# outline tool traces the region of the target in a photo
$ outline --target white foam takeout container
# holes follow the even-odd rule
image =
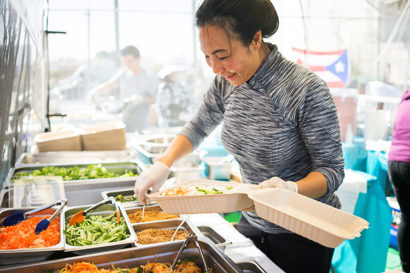
[[[148,195],[148,198],[152,201],[156,201],[160,205],[164,212],[172,214],[212,213],[222,213],[231,212],[247,208],[253,205],[253,201],[248,197],[246,192],[243,188],[244,185],[233,182],[225,182],[203,179],[196,179],[183,184],[183,186],[223,186],[234,187],[233,191],[228,193],[220,194],[195,195],[175,196],[160,196],[166,191],[163,191]]]
[[[327,247],[334,248],[347,239],[353,239],[360,236],[363,230],[369,228],[369,223],[365,220],[359,217],[297,193],[287,190],[278,188],[260,189],[254,189],[250,184],[240,184],[233,182],[225,182],[203,179],[199,179],[188,182],[184,186],[196,185],[200,187],[205,186],[219,185],[224,186],[232,186],[235,188],[232,192],[223,194],[192,195],[178,196],[160,196],[164,191],[149,195],[149,199],[157,202],[166,213],[181,214],[210,213],[222,213],[235,211],[244,209],[255,205],[255,211],[262,218],[302,236]]]
[[[291,191],[278,188],[273,189],[267,189],[250,191],[248,195],[254,201],[256,212],[260,217],[318,243],[331,248],[335,248],[346,239],[353,239],[360,236],[360,232],[369,227],[369,223],[364,219],[322,203],[313,199]]]

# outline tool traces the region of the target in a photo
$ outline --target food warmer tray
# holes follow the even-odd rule
[[[99,163],[122,162],[130,160],[133,160],[134,156],[133,152],[126,150],[119,150],[117,151],[66,151],[50,152],[28,153],[22,153],[18,159],[15,165],[18,166],[34,165],[53,164],[60,164],[83,163],[87,163],[94,164]]]
[[[9,197],[10,191],[9,189],[3,189],[2,191],[1,189],[0,196],[0,209],[7,208],[9,208],[9,199],[10,201]]]
[[[145,212],[150,211],[163,211],[159,205],[157,204],[153,204],[145,206]],[[183,219],[179,214],[175,214],[179,216],[176,218],[167,219],[161,220],[155,220],[147,222],[132,223],[130,219],[130,221],[132,225],[146,223],[156,222],[160,222],[172,220],[183,220]],[[138,207],[134,208],[126,208],[127,217],[130,214],[134,213],[143,209],[142,207]]]
[[[135,233],[136,234],[141,231],[147,229],[155,228],[156,229],[170,229],[175,230],[183,221],[176,219],[178,220],[170,219],[172,220],[168,220],[159,222],[147,222],[135,224],[133,224],[133,228]],[[138,243],[138,236],[137,234],[137,239],[134,243],[135,246],[139,247],[143,247],[156,246],[164,244],[169,244],[170,242],[171,241],[157,243],[149,244],[142,244]],[[187,232],[188,234],[192,232],[194,232],[193,231],[190,225],[186,222],[185,221],[179,229],[180,230]]]
[[[16,264],[24,260],[24,262],[34,262],[41,261],[46,259],[53,254],[64,250],[65,240],[62,230],[63,230],[65,220],[63,212],[57,215],[60,217],[60,242],[55,245],[50,247],[34,248],[24,248],[14,249],[0,250],[0,265]],[[0,224],[8,216],[21,211],[29,211],[35,208],[25,208],[23,209],[5,209],[0,212]],[[52,208],[51,209],[45,210],[44,213],[36,213],[36,216],[49,216],[56,210]]]
[[[65,234],[64,237],[65,247],[64,251],[80,255],[98,252],[99,251],[105,251],[109,249],[114,249],[123,248],[129,246],[135,242],[136,236],[129,220],[124,209],[120,205],[119,208],[121,217],[123,217],[126,223],[129,233],[129,237],[123,240],[115,242],[83,246],[75,246],[69,245],[66,241]],[[115,212],[115,207],[111,204],[106,204],[108,205],[103,205],[89,212],[87,215],[96,215],[107,216]],[[68,222],[75,213],[79,211],[87,208],[92,205],[87,206],[70,207],[66,208],[64,212],[66,222]],[[64,229],[65,231],[65,224]]]
[[[34,273],[57,272],[67,264],[72,264],[81,261],[86,261],[94,263],[99,267],[109,268],[116,267],[134,267],[152,262],[172,263],[179,249],[180,249],[184,241],[178,241],[159,246],[155,246],[144,248],[133,248],[103,252],[81,256],[25,265],[17,266],[1,267],[0,272],[26,273],[27,272]],[[203,238],[198,241],[201,248],[207,264],[211,268],[213,273],[231,273],[244,272],[232,260],[220,251],[207,239]],[[199,251],[192,242],[182,253],[182,259],[193,259],[197,265],[202,268],[202,264]]]
[[[112,163],[94,163],[86,164],[82,163],[76,164],[55,164],[33,165],[29,165],[22,167],[15,167],[7,179],[5,184],[5,188],[12,186],[11,178],[18,172],[30,172],[46,167],[54,166],[57,167],[75,167],[73,166],[86,167],[92,164],[100,164],[112,172],[117,173],[123,173],[125,170],[132,171],[137,174],[140,174],[143,170],[142,164],[138,162],[114,162]],[[76,180],[64,181],[64,185],[73,184],[84,183],[107,182],[135,181],[137,177],[115,177],[113,178],[102,178],[92,179]]]
[[[117,195],[130,196],[135,194],[133,186],[129,188],[126,188],[122,189],[105,191],[101,192],[102,197],[105,199],[109,198],[110,197],[114,197],[114,199]],[[116,200],[118,204],[119,204],[125,208],[136,207],[141,207],[142,205],[138,200],[126,202],[121,202]]]

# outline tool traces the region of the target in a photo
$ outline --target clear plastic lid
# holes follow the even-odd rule
[[[15,180],[11,189],[10,190],[9,206],[13,208],[28,208],[39,207],[59,200],[66,199],[63,181],[62,177],[58,176],[26,176]]]

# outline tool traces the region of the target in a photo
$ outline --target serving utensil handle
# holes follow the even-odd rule
[[[48,220],[50,223],[55,217],[55,216],[59,214],[67,203],[67,200],[60,200],[62,201],[58,201],[62,204],[60,206]]]
[[[111,203],[114,204],[115,199],[113,197],[109,197],[111,198],[105,199],[94,205],[93,205],[90,207],[84,210],[83,215],[87,214],[90,211],[102,205],[107,203]]]

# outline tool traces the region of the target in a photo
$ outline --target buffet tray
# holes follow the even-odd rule
[[[50,152],[28,153],[22,153],[18,159],[15,165],[19,167],[23,166],[37,164],[35,165],[52,164],[88,163],[92,164],[111,162],[118,162],[132,160],[134,156],[130,151],[118,150],[120,151],[68,151]]]
[[[140,208],[128,208],[126,209],[127,217],[132,225],[139,224],[154,222],[162,222],[172,220],[182,220],[182,219],[179,214],[177,218],[176,218],[160,220],[156,220],[144,222],[132,223],[128,215],[142,210],[142,207],[138,207]],[[146,205],[145,208],[145,212],[150,211],[163,211],[159,205],[157,204],[154,204],[150,205]]]
[[[105,251],[110,249],[114,249],[123,248],[132,244],[136,240],[136,236],[129,220],[124,209],[119,205],[120,215],[124,218],[129,232],[129,237],[125,239],[120,241],[107,243],[84,246],[75,246],[69,245],[66,241],[65,234],[64,237],[65,247],[64,251],[69,252],[80,255],[92,253],[99,251]],[[103,205],[89,212],[87,215],[97,215],[106,216],[115,212],[115,206],[111,204],[106,204],[108,205]],[[92,205],[84,206],[70,207],[65,209],[64,214],[67,223],[75,213],[79,211],[87,208]],[[65,224],[64,229],[65,231]]]
[[[60,218],[60,242],[55,245],[50,247],[34,248],[26,248],[12,249],[4,250],[0,249],[0,265],[16,264],[24,260],[24,262],[34,262],[44,260],[54,253],[59,252],[64,250],[65,242],[64,236],[62,231],[64,227],[65,218],[63,213],[61,213],[57,216]],[[8,216],[21,211],[29,211],[35,208],[23,208],[21,209],[5,209],[0,212],[0,224]],[[40,212],[35,214],[35,216],[43,217],[52,215],[56,209],[52,208]]]
[[[0,209],[7,208],[9,208],[10,197],[10,190],[8,189],[2,189],[0,193]]]
[[[135,246],[140,247],[145,247],[156,246],[165,244],[169,244],[171,241],[162,242],[149,244],[144,244],[138,243],[138,237],[137,233],[143,230],[148,229],[154,228],[157,229],[169,229],[174,230],[184,221],[180,220],[176,220],[172,219],[171,220],[156,222],[147,222],[135,224],[133,224],[133,228],[135,233],[137,237],[137,239],[134,243]],[[187,222],[184,222],[180,228],[178,229],[187,232],[188,234],[194,231],[192,229],[190,226]],[[182,240],[173,240],[176,241],[184,241]]]
[[[89,165],[100,164],[108,170],[115,173],[123,173],[125,170],[132,171],[137,174],[139,174],[142,172],[142,168],[138,162],[115,162],[111,163],[92,163],[86,164],[82,163],[76,164],[77,163],[69,164],[55,164],[33,165],[28,165],[19,167],[15,167],[11,173],[6,181],[5,186],[7,188],[12,186],[13,182],[11,181],[14,175],[18,172],[25,172],[27,173],[35,171],[33,170],[38,170],[44,167],[48,167],[52,166],[59,167],[72,167],[77,166],[82,167],[86,167]],[[104,178],[90,179],[76,180],[64,181],[64,184],[89,183],[100,182],[108,182],[133,181],[137,180],[135,176],[133,177],[122,177]]]
[[[110,197],[115,197],[120,194],[126,196],[134,195],[135,194],[133,186],[129,188],[126,188],[122,189],[105,191],[101,192],[102,197],[105,199],[109,198]],[[144,206],[137,200],[136,201],[122,202],[118,201],[116,202],[125,208],[138,207]]]
[[[143,248],[133,248],[103,252],[76,257],[67,258],[44,262],[25,265],[4,267],[0,268],[0,272],[26,273],[27,272],[34,273],[57,272],[67,264],[72,264],[76,262],[85,261],[94,263],[100,268],[105,268],[120,267],[124,268],[129,267],[134,267],[152,262],[172,263],[179,249],[180,249],[184,241],[179,241],[166,244]],[[232,260],[220,251],[207,240],[205,238],[198,240],[208,267],[211,267],[213,273],[230,273],[243,272]],[[202,268],[202,263],[199,251],[191,242],[181,255],[181,259],[190,259],[194,260],[196,264]]]

